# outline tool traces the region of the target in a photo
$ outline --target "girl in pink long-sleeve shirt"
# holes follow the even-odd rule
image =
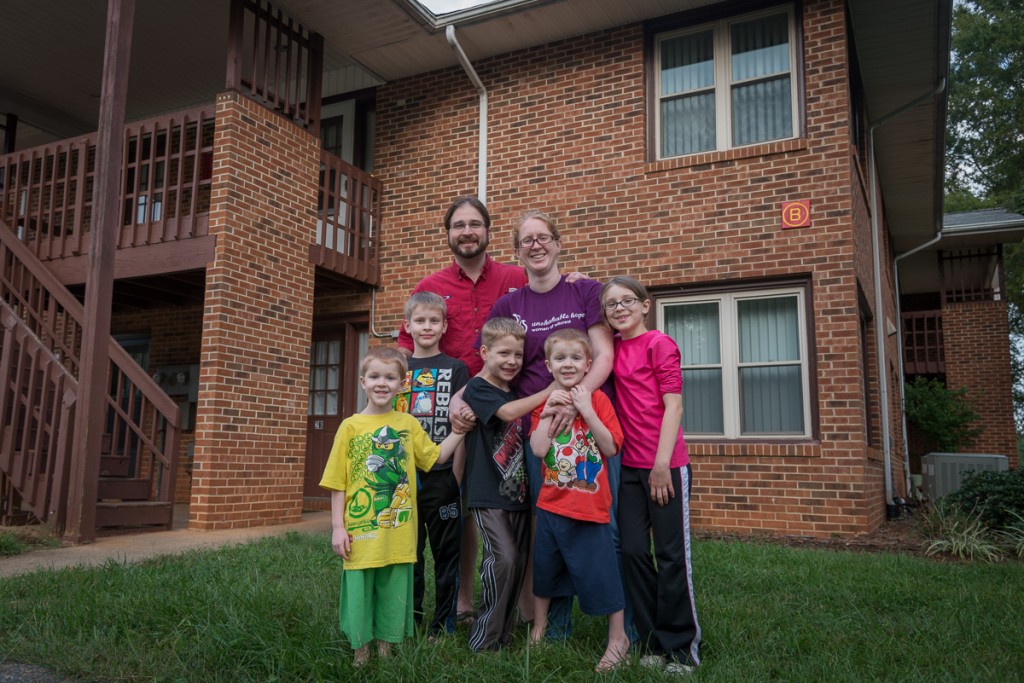
[[[633,278],[616,275],[604,285],[600,298],[607,323],[618,333],[615,337],[614,374],[617,411],[624,434],[618,511],[624,583],[628,592],[640,644],[647,649],[640,663],[662,668],[668,673],[684,673],[698,665],[701,634],[694,603],[689,526],[689,500],[691,489],[691,468],[681,427],[682,409],[681,352],[673,339],[658,330],[648,330],[645,322],[651,303],[645,287]],[[651,553],[651,537],[657,562]]]

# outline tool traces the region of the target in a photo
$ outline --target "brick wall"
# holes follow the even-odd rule
[[[1007,455],[1011,468],[1017,467],[1017,455],[1015,425],[1013,418],[1012,390],[1009,360],[1009,328],[1006,300],[982,302],[947,304],[942,307],[944,345],[947,373],[947,386],[952,389],[968,388],[967,398],[981,417],[980,424],[984,430],[979,439],[964,450],[971,452]]]
[[[629,272],[654,289],[800,275],[810,278],[814,317],[815,403],[818,415],[815,439],[794,443],[690,441],[695,471],[694,523],[729,530],[819,535],[856,533],[878,525],[884,512],[880,451],[866,449],[857,294],[857,279],[869,273],[853,237],[870,229],[861,182],[853,177],[848,119],[845,24],[841,1],[806,2],[802,18],[807,137],[723,152],[656,162],[647,162],[645,75],[642,26],[622,27],[474,63],[489,94],[488,204],[494,220],[492,256],[510,262],[511,229],[516,214],[535,207],[553,213],[563,233],[562,271],[581,270],[598,279]],[[382,263],[387,281],[377,296],[377,329],[397,329],[405,296],[420,277],[451,262],[441,226],[442,213],[455,195],[476,193],[477,96],[462,69],[448,69],[383,86],[378,90],[376,168],[385,185]],[[782,201],[810,199],[812,226],[784,231],[780,228]]]
[[[335,292],[322,296],[317,296],[314,305],[314,320],[327,316],[338,314],[361,313],[370,311],[372,307],[371,294],[364,292]]]
[[[208,267],[202,337],[200,390],[189,528],[212,529],[294,522],[301,514],[308,380],[308,347],[312,316],[313,270],[307,251],[314,238],[319,146],[318,139],[234,92],[218,95],[210,230],[217,238],[215,261]]]

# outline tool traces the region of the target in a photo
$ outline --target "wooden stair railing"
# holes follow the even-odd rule
[[[63,287],[7,224],[0,219],[0,318],[4,349],[0,355],[0,523],[26,511],[61,532],[66,520],[67,489],[72,446],[75,442],[74,415],[84,314],[83,305]],[[170,529],[173,512],[174,483],[180,432],[178,407],[114,339],[108,341],[110,395],[107,399],[107,420],[103,427],[110,452],[129,465],[124,473],[137,482],[124,499],[97,501],[97,526],[153,526]],[[148,498],[133,507],[125,501],[138,497],[139,489],[148,489]],[[100,487],[101,495],[109,496],[114,487]]]
[[[3,350],[0,356],[0,372],[4,382],[0,396],[0,415],[5,426],[0,433],[0,475],[7,479],[0,494],[0,522],[23,521],[27,513],[58,528],[64,527],[64,510],[59,501],[66,497],[67,475],[69,470],[77,381],[60,363],[55,354],[35,336],[7,301],[0,300],[0,321],[3,331]]]

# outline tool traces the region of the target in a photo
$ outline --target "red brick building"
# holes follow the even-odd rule
[[[1021,235],[975,228],[938,241],[951,2],[678,2],[587,0],[501,4],[435,16],[409,0],[316,2],[227,0],[188,4],[173,16],[144,3],[135,8],[121,185],[116,190],[111,332],[135,357],[147,376],[111,382],[110,398],[90,425],[105,435],[98,452],[78,452],[29,409],[41,402],[57,424],[75,412],[75,343],[47,343],[69,325],[87,335],[90,320],[52,326],[46,314],[19,323],[18,276],[5,276],[4,366],[10,394],[0,408],[29,416],[3,433],[1,515],[49,517],[88,538],[91,521],[60,510],[59,500],[85,479],[60,469],[76,458],[102,473],[95,527],[165,522],[129,516],[131,498],[107,478],[146,479],[152,508],[188,501],[192,529],[284,523],[326,502],[316,485],[335,426],[357,407],[355,363],[368,344],[391,343],[407,293],[421,277],[449,262],[440,216],[453,197],[483,193],[493,216],[492,255],[511,261],[511,228],[517,213],[537,207],[554,215],[563,233],[563,267],[600,279],[623,272],[642,279],[656,299],[651,323],[675,337],[683,350],[685,425],[695,468],[694,523],[723,530],[808,535],[852,534],[877,527],[896,497],[907,495],[908,466],[900,408],[904,307],[943,333],[921,349],[944,352],[942,373],[951,385],[985,388],[985,452],[1015,454],[1010,388],[987,379],[1008,376],[1006,335],[963,332],[1007,326],[998,245]],[[0,101],[6,120],[6,155],[0,158],[0,220],[15,239],[4,251],[33,273],[31,290],[59,287],[83,297],[93,196],[103,192],[86,121],[96,121],[95,103],[67,91],[69,67],[50,75],[37,63],[13,75],[0,89],[26,95]],[[96,8],[76,8],[50,22],[56,39],[78,46],[97,74]],[[148,397],[148,376],[175,400],[169,412],[147,415],[129,385]],[[194,55],[192,64],[147,59],[158,50]],[[3,32],[43,19],[22,7]],[[40,374],[53,388],[41,392],[14,378]]]

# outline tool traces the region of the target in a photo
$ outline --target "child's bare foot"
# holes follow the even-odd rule
[[[370,656],[370,648],[368,643],[354,651],[353,666],[356,668],[360,668],[364,666],[369,662]]]
[[[609,642],[605,652],[594,670],[599,673],[612,671],[624,665],[628,662],[628,655],[630,643],[627,637],[624,641]]]
[[[383,658],[389,656],[391,648],[392,643],[378,639],[377,644],[377,651],[378,657]]]
[[[546,620],[541,620],[537,619],[529,626],[529,645],[534,647],[543,644],[546,630]]]

